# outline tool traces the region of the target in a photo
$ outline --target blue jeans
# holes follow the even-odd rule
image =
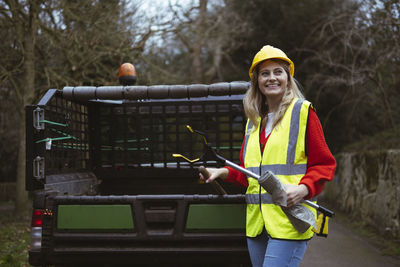
[[[251,260],[253,267],[298,267],[305,253],[309,241],[290,241],[274,239],[269,238],[266,232],[264,231],[258,236],[253,238],[249,237],[247,239],[248,248]]]

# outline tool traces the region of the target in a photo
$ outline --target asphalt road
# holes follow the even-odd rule
[[[359,236],[353,233],[343,224],[332,219],[329,223],[329,234],[327,238],[319,237],[314,237],[309,244],[306,253],[300,266],[303,267],[372,267],[400,267],[400,259],[395,258],[388,256],[382,255],[379,249],[366,239]]]

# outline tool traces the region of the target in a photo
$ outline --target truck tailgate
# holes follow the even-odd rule
[[[244,195],[161,195],[113,196],[52,196],[46,202],[47,209],[52,211],[50,216],[46,216],[43,221],[42,254],[46,262],[52,264],[83,264],[87,262],[93,264],[107,263],[112,264],[134,263],[139,264],[182,264],[186,266],[198,264],[202,265],[221,264],[241,266],[249,264],[245,233],[245,204]],[[33,261],[35,253],[31,251],[31,258]]]

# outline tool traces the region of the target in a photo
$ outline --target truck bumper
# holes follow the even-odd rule
[[[142,249],[138,250],[130,248],[119,249],[111,248],[99,248],[93,249],[83,248],[79,250],[75,249],[59,249],[45,255],[37,252],[29,252],[29,263],[34,266],[52,265],[71,266],[114,266],[118,265],[141,266],[234,266],[251,266],[249,255],[247,249],[239,248],[228,248],[230,249],[212,248],[195,249],[191,248],[173,248],[167,249],[150,248],[146,250]]]

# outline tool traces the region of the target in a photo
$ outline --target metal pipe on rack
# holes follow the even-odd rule
[[[95,86],[64,87],[62,90],[63,97],[70,100],[85,101],[98,99],[103,100],[124,100],[167,99],[194,98],[212,96],[235,95],[245,94],[250,86],[250,82],[240,81],[237,82],[225,82],[210,84],[173,85],[134,86],[107,86],[93,87]]]

